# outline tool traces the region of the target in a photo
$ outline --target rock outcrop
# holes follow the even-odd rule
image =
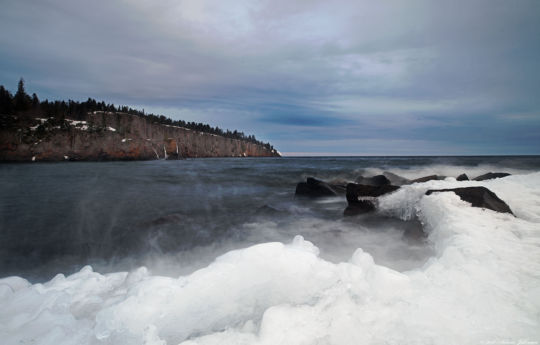
[[[49,161],[72,160],[137,160],[170,159],[201,157],[267,157],[280,156],[277,151],[255,143],[192,130],[185,128],[152,123],[145,118],[124,113],[94,112],[89,114],[86,121],[77,121],[66,119],[34,119],[23,122],[12,116],[10,122],[5,116],[0,128],[0,161]]]
[[[357,201],[359,197],[377,197],[394,191],[400,188],[399,186],[388,185],[376,186],[364,185],[352,183],[348,183],[347,186],[346,198],[349,203],[352,202]]]
[[[372,200],[357,200],[353,202],[349,202],[348,206],[346,208],[343,212],[344,216],[353,216],[367,213],[375,211],[375,206]]]
[[[494,193],[490,190],[481,186],[476,187],[469,187],[449,189],[429,190],[425,193],[428,195],[438,192],[453,192],[459,196],[462,200],[470,203],[474,207],[485,208],[490,209],[497,212],[508,213],[513,214],[509,206]]]
[[[391,182],[386,176],[382,175],[375,175],[377,176],[367,177],[360,176],[356,179],[356,183],[363,185],[378,186],[386,185],[390,185],[392,183]]]
[[[380,185],[378,186],[349,183],[346,190],[346,197],[348,204],[347,208],[343,211],[345,216],[350,216],[362,214],[374,211],[376,209],[375,204],[373,199],[377,197],[395,191],[401,187],[387,184]],[[370,199],[365,198],[372,198]]]
[[[467,181],[469,180],[468,176],[464,173],[460,175],[455,179],[458,181]]]
[[[447,177],[444,176],[434,175],[431,175],[427,176],[415,179],[410,182],[413,183],[421,183],[430,181],[435,180],[443,180]]]
[[[496,173],[491,172],[484,174],[477,177],[472,180],[478,181],[482,181],[491,179],[500,178],[512,175],[508,173]]]
[[[308,197],[312,198],[336,196],[338,194],[335,189],[325,182],[312,177],[308,177],[306,182],[302,182],[298,183],[296,188],[295,195],[298,196]]]
[[[389,178],[390,184],[397,186],[401,186],[404,185],[411,184],[411,181],[408,179],[398,175],[391,172],[385,171],[383,174],[388,180]]]

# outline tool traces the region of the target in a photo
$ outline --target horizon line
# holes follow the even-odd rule
[[[540,153],[536,154],[521,154],[517,153],[509,154],[357,154],[337,153],[333,153],[327,152],[323,153],[299,152],[284,152],[280,151],[282,157],[296,157],[300,158],[321,157],[491,157],[489,156],[498,157],[508,157],[525,156],[536,157],[540,156]]]

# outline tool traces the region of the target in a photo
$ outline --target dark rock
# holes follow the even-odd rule
[[[372,201],[368,200],[356,200],[355,202],[349,203],[348,207],[344,210],[344,215],[347,216],[351,216],[368,213],[373,211],[375,210],[375,206]]]
[[[383,175],[388,178],[392,185],[399,186],[406,185],[411,183],[411,180],[390,172],[384,172]]]
[[[435,175],[430,175],[428,176],[427,176],[412,180],[411,183],[420,183],[429,181],[434,180],[443,180],[447,177],[443,176]]]
[[[386,185],[380,186],[373,186],[350,183],[347,185],[347,189],[346,196],[349,203],[353,203],[358,201],[358,197],[377,197],[394,191],[400,188],[399,186]]]
[[[308,177],[306,182],[302,182],[297,184],[295,195],[309,197],[313,198],[322,197],[336,196],[337,194],[335,190],[329,185],[323,181],[316,179],[312,177]]]
[[[347,188],[346,196],[348,203],[348,207],[344,211],[344,216],[349,216],[367,213],[375,210],[375,205],[373,201],[369,200],[359,200],[358,197],[377,197],[384,194],[392,192],[400,188],[399,186],[386,185],[378,186],[364,185],[352,183],[348,183]]]
[[[386,176],[382,175],[375,175],[377,176],[370,177],[366,177],[360,176],[356,179],[356,183],[363,185],[376,186],[390,185],[391,183],[389,179]]]
[[[494,211],[513,214],[509,206],[494,193],[488,189],[484,187],[479,186],[477,187],[468,187],[451,189],[429,190],[426,193],[427,196],[435,192],[453,192],[459,196],[463,200],[470,203],[473,207],[477,207],[490,209]]]
[[[467,175],[466,174],[462,174],[460,175],[455,179],[458,181],[468,181],[469,179]]]
[[[327,182],[327,183],[333,190],[339,194],[345,194],[346,192],[346,186],[348,182],[344,180],[336,179],[332,180]]]
[[[329,185],[336,193],[341,194],[345,194],[346,192],[346,184],[336,184],[330,183]]]
[[[512,175],[508,173],[496,173],[490,172],[483,175],[481,175],[473,179],[473,180],[478,181],[482,181],[491,179],[500,178]]]

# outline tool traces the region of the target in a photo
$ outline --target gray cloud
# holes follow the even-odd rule
[[[227,128],[236,128],[271,141],[282,151],[391,154],[419,154],[429,145],[431,154],[510,153],[540,153],[540,99],[538,95],[540,88],[540,3],[536,1],[384,1],[247,1],[173,0],[156,2],[143,0],[121,1],[20,1],[6,0],[0,15],[0,81],[14,88],[19,77],[24,75],[29,90],[50,98],[96,98],[162,112],[174,118],[207,122]]]

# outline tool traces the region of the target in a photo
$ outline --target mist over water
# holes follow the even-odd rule
[[[176,161],[36,164],[0,164],[0,339],[3,344],[173,345],[378,344],[534,344],[540,340],[540,157],[343,157],[337,158],[207,159]],[[449,178],[402,186],[395,192],[378,197],[375,213],[344,218],[345,196],[309,200],[294,197],[295,185],[310,175],[327,181],[354,181],[359,175],[370,176],[385,171],[411,178],[435,174]],[[428,189],[485,186],[508,204],[514,214],[473,207],[452,192],[425,194]],[[484,181],[456,181],[455,177],[465,172],[470,178],[489,172],[509,172],[512,176]],[[422,229],[424,237],[409,236]]]
[[[403,235],[405,229],[421,226],[417,220],[405,222],[395,217],[380,214],[349,218],[342,215],[346,202],[344,197],[310,200],[294,199],[295,185],[310,175],[325,180],[353,181],[360,175],[369,176],[388,171],[410,178],[435,174],[455,177],[464,172],[471,178],[489,171],[524,173],[540,170],[540,157],[324,157],[323,158],[199,159],[177,161],[15,164],[0,164],[0,277],[15,275],[37,282],[47,281],[59,273],[72,274],[88,264],[101,273],[132,270],[144,265],[154,274],[176,277],[206,266],[218,256],[231,250],[267,242],[290,242],[295,235],[301,235],[319,248],[321,257],[335,263],[348,260],[358,247],[371,254],[376,263],[401,271],[420,267],[434,254],[430,241],[406,239]]]

